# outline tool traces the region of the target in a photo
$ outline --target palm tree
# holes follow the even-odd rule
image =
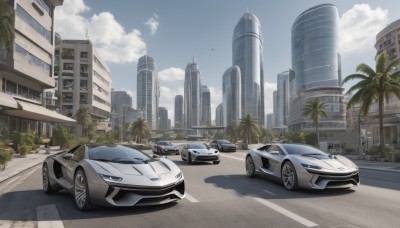
[[[224,134],[224,135],[228,137],[229,140],[233,143],[235,143],[237,141],[237,137],[238,133],[237,135],[238,128],[237,124],[234,122],[232,123],[226,127]]]
[[[259,133],[258,126],[255,119],[249,114],[248,113],[245,117],[240,120],[239,132],[240,132],[244,140],[244,143],[248,143],[247,144],[251,143],[251,139],[256,139],[256,141],[259,137]]]
[[[87,137],[88,135],[88,128],[90,124],[92,121],[90,113],[88,107],[81,105],[77,111],[75,115],[77,121],[80,126],[81,124],[82,130],[82,136]]]
[[[367,115],[371,106],[374,102],[378,102],[379,108],[379,113],[380,147],[381,157],[384,157],[384,145],[383,118],[384,103],[385,97],[387,100],[390,94],[395,94],[398,99],[400,99],[400,71],[396,70],[399,65],[399,61],[388,62],[388,58],[385,53],[381,53],[377,58],[375,71],[369,66],[363,63],[357,66],[356,71],[360,71],[361,73],[352,74],[346,77],[343,81],[343,84],[353,79],[360,80],[348,90],[346,94],[356,93],[351,98],[347,105],[347,109],[348,109],[357,104],[361,104],[360,111],[365,117]]]
[[[319,124],[321,117],[328,117],[323,109],[324,103],[317,98],[316,98],[307,102],[307,103],[303,110],[303,116],[306,116],[304,117],[310,116],[311,119],[316,128],[317,140],[317,145],[315,146],[319,147]]]
[[[150,129],[148,123],[142,118],[140,118],[138,119],[132,123],[131,128],[132,136],[137,139],[136,140],[137,143],[141,143],[143,137],[149,137],[150,135]]]
[[[1,49],[6,48],[8,48],[13,41],[14,39],[14,13],[15,15],[13,7],[10,5],[8,0],[0,0],[0,47]]]

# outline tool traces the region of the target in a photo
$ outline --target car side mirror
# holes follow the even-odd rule
[[[62,157],[65,159],[72,159],[73,158],[73,154],[69,153],[65,153],[65,155],[64,153]]]
[[[153,156],[152,157],[156,159],[159,159],[161,157],[159,155],[153,154]]]

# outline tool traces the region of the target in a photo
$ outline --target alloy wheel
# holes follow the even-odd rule
[[[297,176],[293,166],[291,163],[292,162],[285,162],[284,166],[282,168],[282,180],[284,185],[287,190],[294,190],[297,186]]]
[[[254,177],[255,175],[255,166],[252,158],[250,157],[252,156],[247,156],[246,159],[246,172],[249,177]]]

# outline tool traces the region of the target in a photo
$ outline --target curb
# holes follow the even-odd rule
[[[20,174],[32,168],[41,164],[42,163],[44,162],[42,161],[40,161],[40,162],[27,167],[23,169],[18,172],[13,173],[4,179],[2,180],[0,180],[0,184],[18,175],[19,174]]]

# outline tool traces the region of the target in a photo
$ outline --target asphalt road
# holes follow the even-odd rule
[[[87,212],[81,212],[76,209],[72,197],[64,191],[50,195],[45,195],[41,189],[41,170],[39,165],[5,182],[0,185],[0,228],[7,227],[155,227],[297,227],[350,227],[400,227],[400,173],[365,170],[361,170],[361,185],[348,190],[311,191],[301,190],[293,192],[286,191],[280,183],[260,178],[251,179],[245,176],[244,161],[245,153],[239,151],[234,153],[222,153],[222,160],[220,164],[204,163],[189,165],[181,160],[179,155],[167,156],[172,160],[182,169],[185,177],[187,197],[179,202],[159,206],[128,208],[100,208]]]

